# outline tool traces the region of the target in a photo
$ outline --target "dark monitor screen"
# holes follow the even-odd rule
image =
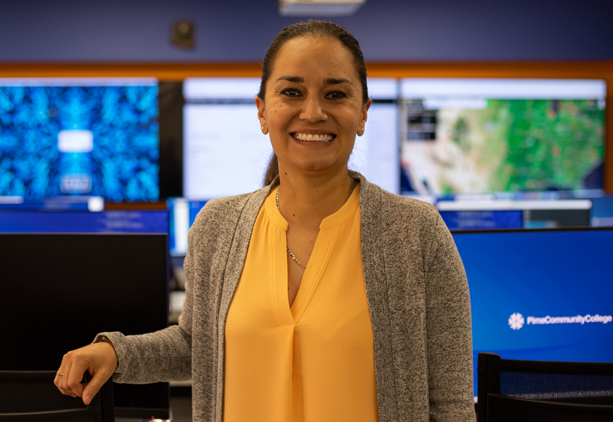
[[[127,335],[146,333],[162,329],[168,325],[169,297],[167,235],[117,234],[0,234],[0,267],[2,271],[0,318],[0,336],[2,343],[0,350],[0,370],[57,370],[65,352],[90,344],[99,331],[120,331]],[[167,419],[169,412],[169,388],[167,382],[147,385],[115,384],[115,403],[117,416]]]
[[[585,229],[520,230],[468,232],[454,232],[453,236],[466,270],[471,296],[474,363],[479,352],[493,352],[505,359],[595,362],[613,362],[613,229]],[[475,395],[477,395],[477,381],[475,364]]]

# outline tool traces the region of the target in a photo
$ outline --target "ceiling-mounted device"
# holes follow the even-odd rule
[[[356,12],[367,0],[279,0],[279,10],[281,15],[286,16],[321,17],[344,16],[348,16]]]

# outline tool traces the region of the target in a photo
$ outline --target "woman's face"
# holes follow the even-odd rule
[[[265,99],[256,98],[259,119],[265,133],[269,132],[272,146],[278,158],[280,171],[333,172],[345,169],[354,144],[356,134],[363,130],[371,100],[364,104],[362,100],[362,89],[351,53],[336,39],[328,37],[318,38],[308,36],[288,40],[279,50],[266,86]]]

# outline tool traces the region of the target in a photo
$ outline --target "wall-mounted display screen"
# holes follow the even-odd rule
[[[183,87],[186,104],[184,108],[183,197],[194,200],[204,200],[250,192],[262,187],[266,167],[273,152],[268,136],[262,135],[254,101],[259,90],[260,78],[189,78],[184,81]],[[348,164],[349,168],[362,172],[370,180],[393,193],[399,193],[398,149],[397,145],[398,95],[398,83],[396,79],[369,79],[369,94],[374,100],[369,112],[364,137],[356,137],[356,145]]]
[[[0,210],[0,233],[150,233],[167,234],[169,227],[168,211],[162,210],[143,211],[129,210],[112,210],[97,212],[51,211],[34,211],[12,210],[4,211]]]
[[[348,168],[359,172],[365,176],[367,180],[378,185],[388,191],[396,194],[400,194],[400,184],[399,151],[397,143],[398,135],[398,98],[399,88],[397,79],[389,78],[368,78],[368,84],[369,96],[373,101],[367,115],[364,135],[356,138],[353,151],[348,164]]]
[[[592,207],[590,215],[590,225],[594,227],[613,227],[613,196],[608,196],[600,198],[594,198],[592,201],[593,206]]]
[[[475,362],[479,352],[493,352],[506,359],[596,362],[613,362],[613,260],[613,229],[585,229],[576,230],[531,230],[452,233],[465,267],[470,290],[473,334],[473,349]],[[475,364],[475,397],[477,384]]]
[[[480,193],[543,191],[585,191],[587,197],[603,190],[603,164],[605,137],[604,118],[605,114],[606,84],[601,80],[464,79],[408,78],[401,81],[401,143],[402,192],[409,193],[443,195],[461,193]]]
[[[167,200],[169,216],[169,248],[171,256],[183,256],[187,253],[188,239],[188,233],[189,229],[193,224],[199,211],[203,208],[207,201],[190,201],[184,198],[171,198]]]
[[[488,229],[519,228],[534,229],[568,227],[588,227],[592,200],[584,199],[574,200],[528,200],[510,201],[506,200],[476,201],[451,201],[443,200],[436,203],[438,209],[447,226],[450,230],[459,229]]]
[[[254,101],[259,89],[260,78],[191,78],[185,80],[183,87],[186,104],[184,108],[183,149],[183,197],[200,200],[235,195],[253,191],[262,187],[265,170],[272,151],[269,139],[261,132]]]
[[[16,196],[31,199],[68,195],[100,196],[109,201],[154,201],[159,199],[159,145],[157,80],[153,79],[20,78],[16,79],[0,79],[0,196]]]

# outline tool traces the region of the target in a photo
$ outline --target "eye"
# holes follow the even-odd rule
[[[288,88],[281,91],[282,94],[289,97],[297,97],[301,96],[301,92],[296,89],[292,88]]]
[[[325,95],[327,99],[337,100],[345,98],[347,98],[347,94],[341,91],[332,91]]]

